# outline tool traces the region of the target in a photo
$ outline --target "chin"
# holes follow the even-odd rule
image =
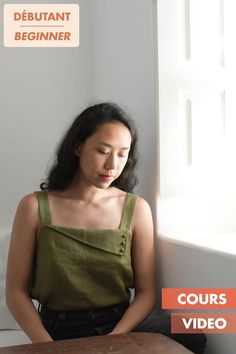
[[[106,189],[110,187],[111,183],[110,184],[102,183],[94,183],[94,186],[97,188],[102,189]]]

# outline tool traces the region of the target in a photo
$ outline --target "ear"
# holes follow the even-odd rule
[[[80,155],[81,149],[81,145],[77,145],[74,149],[74,152],[77,157],[81,156]]]

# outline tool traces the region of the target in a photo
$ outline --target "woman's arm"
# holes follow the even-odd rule
[[[132,303],[124,314],[122,318],[110,334],[117,334],[131,331],[139,325],[151,312],[155,306],[156,302],[156,284],[154,238],[153,224],[151,211],[147,202],[143,198],[138,198],[134,211],[132,223],[133,227],[132,250],[132,264],[135,282],[135,295],[133,303]]]
[[[33,259],[36,247],[37,237],[37,232],[39,225],[39,215],[37,199],[35,195],[31,194],[23,198],[19,204],[15,217],[9,250],[6,283],[6,302],[10,311],[18,323],[24,331],[33,342],[38,342],[53,341],[43,326],[39,315],[29,295],[28,290],[29,283],[32,272]]]

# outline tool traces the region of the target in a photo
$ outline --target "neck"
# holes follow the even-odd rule
[[[106,195],[107,195],[107,189],[104,189],[98,188],[90,184],[89,184],[78,175],[76,175],[71,182],[66,190],[66,194],[71,197],[71,198],[76,199],[84,203],[89,204],[95,203]]]

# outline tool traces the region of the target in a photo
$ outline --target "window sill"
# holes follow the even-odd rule
[[[212,198],[205,199],[201,198],[158,197],[158,213],[157,217],[158,223],[158,235],[160,238],[167,239],[176,243],[183,243],[190,246],[196,247],[200,247],[217,252],[230,254],[231,255],[236,255],[236,220],[235,216],[236,204],[236,199],[221,200]]]

